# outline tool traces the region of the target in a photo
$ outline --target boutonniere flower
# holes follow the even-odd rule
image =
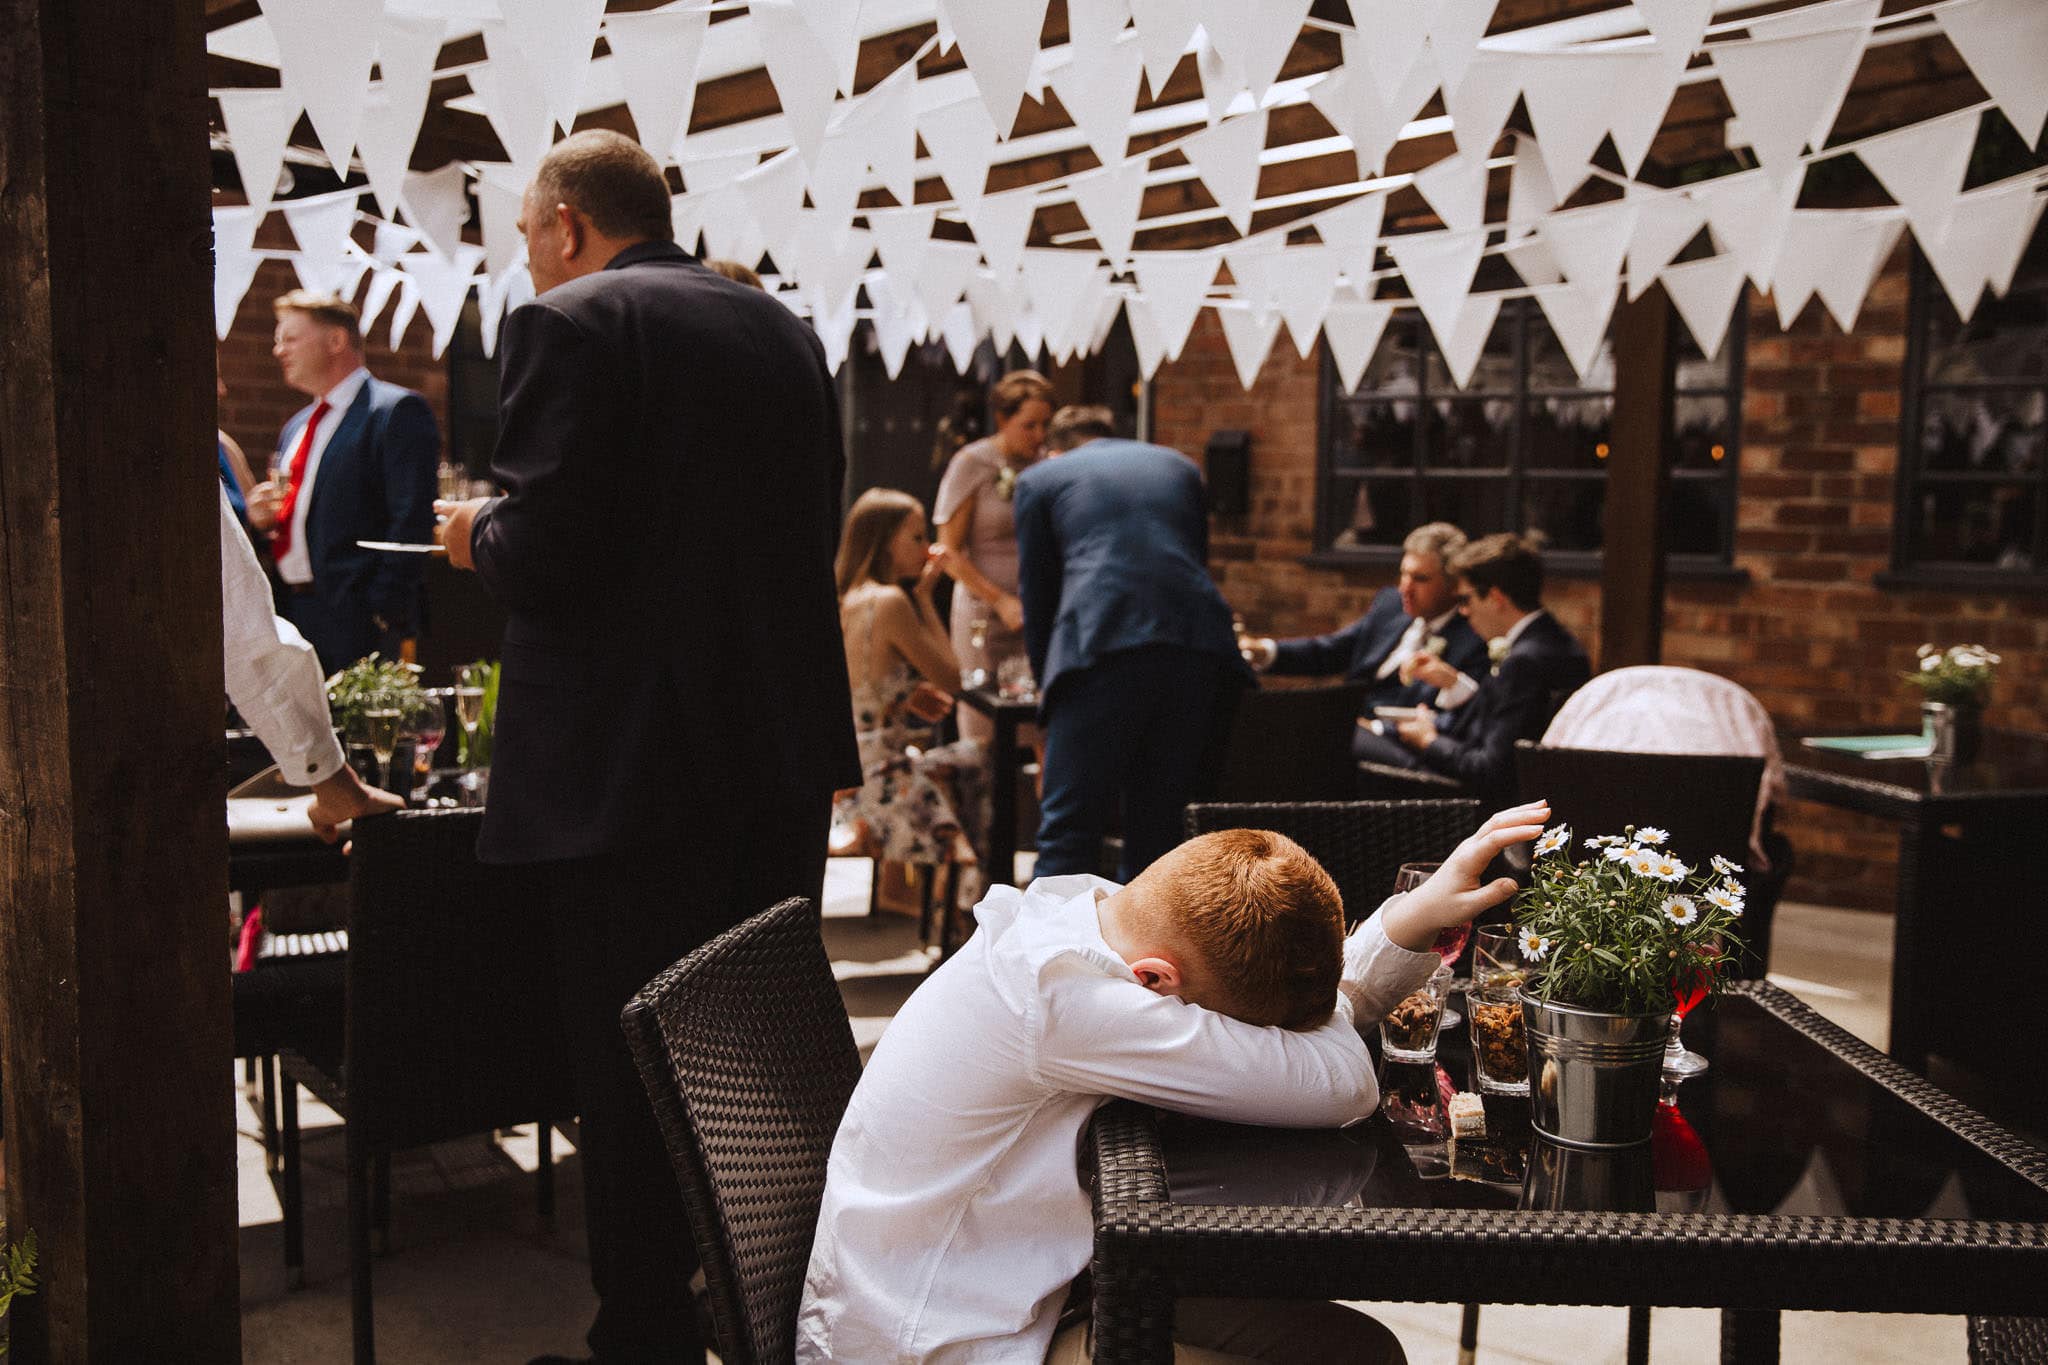
[[[1488,642],[1488,653],[1492,666],[1492,672],[1497,674],[1501,664],[1508,655],[1510,648],[1510,642],[1504,637],[1496,637]]]
[[[1425,640],[1422,647],[1422,652],[1432,658],[1441,657],[1446,650],[1448,642],[1445,636],[1437,635],[1429,635]]]
[[[1000,498],[1006,501],[1013,500],[1017,471],[1007,465],[998,470],[995,480],[995,491]]]

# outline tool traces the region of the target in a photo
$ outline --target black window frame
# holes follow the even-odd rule
[[[1473,537],[1526,526],[1526,492],[1531,483],[1589,482],[1606,478],[1605,470],[1531,469],[1526,417],[1531,403],[1546,398],[1612,398],[1613,389],[1530,388],[1531,328],[1548,324],[1534,298],[1504,300],[1495,327],[1511,321],[1514,383],[1512,392],[1431,387],[1429,349],[1417,354],[1418,390],[1399,396],[1427,406],[1443,398],[1489,396],[1513,398],[1510,463],[1504,474],[1491,469],[1464,473],[1428,463],[1433,421],[1417,421],[1413,459],[1405,470],[1370,474],[1336,467],[1334,436],[1344,403],[1371,399],[1371,393],[1344,393],[1327,345],[1320,364],[1314,522],[1309,563],[1333,567],[1397,563],[1401,552],[1398,543],[1375,546],[1338,546],[1333,542],[1348,527],[1338,524],[1336,479],[1354,489],[1374,479],[1407,479],[1415,507],[1423,507],[1428,480],[1499,477],[1507,480],[1506,502],[1521,526],[1462,526]],[[1667,573],[1685,578],[1747,577],[1734,563],[1743,429],[1743,400],[1746,369],[1746,290],[1722,344],[1723,383],[1711,386],[1674,387],[1674,399],[1690,396],[1721,397],[1726,403],[1729,427],[1723,459],[1714,470],[1672,469],[1672,482],[1683,480],[1720,487],[1719,553],[1666,553]],[[1603,551],[1547,549],[1545,565],[1565,577],[1598,575],[1603,564]],[[1437,346],[1429,328],[1418,319],[1414,329],[1420,348]],[[1395,344],[1392,328],[1380,344]]]

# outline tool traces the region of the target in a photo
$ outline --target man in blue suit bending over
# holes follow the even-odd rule
[[[373,378],[366,368],[357,310],[340,296],[299,290],[277,298],[273,352],[287,384],[316,400],[285,423],[277,451],[279,512],[271,546],[285,590],[284,614],[314,646],[323,670],[330,674],[376,650],[391,659],[418,629],[423,557],[360,548],[358,539],[422,544],[432,540],[439,434],[432,412],[420,394]]]
[[[1026,646],[1040,687],[1045,744],[1037,874],[1094,872],[1105,832],[1118,809],[1123,815],[1122,880],[1128,880],[1180,840],[1181,810],[1194,794],[1202,759],[1231,698],[1252,679],[1236,648],[1229,610],[1207,571],[1208,524],[1201,471],[1177,451],[1124,439],[1095,439],[1019,474],[1014,497]]]

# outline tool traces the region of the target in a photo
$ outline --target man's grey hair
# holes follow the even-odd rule
[[[1468,542],[1464,532],[1454,524],[1439,521],[1425,524],[1412,530],[1404,539],[1402,547],[1404,553],[1421,555],[1425,554],[1437,556],[1440,564],[1447,567],[1452,559]]]

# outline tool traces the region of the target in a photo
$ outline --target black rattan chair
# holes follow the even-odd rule
[[[1353,794],[1355,779],[1350,740],[1367,688],[1362,682],[1319,687],[1245,690],[1237,701],[1211,780],[1205,784],[1204,799],[1216,802],[1261,802],[1346,800]]]
[[[1516,746],[1518,786],[1524,800],[1542,796],[1551,802],[1553,823],[1569,824],[1576,839],[1589,835],[1620,834],[1628,824],[1653,826],[1670,831],[1672,851],[1695,865],[1719,853],[1747,866],[1752,820],[1766,760],[1748,756],[1643,753],[1543,746],[1523,741]],[[1734,969],[1739,978],[1761,977],[1768,962],[1771,923],[1786,869],[1776,868],[1767,877],[1750,870],[1741,877],[1749,892],[1741,927],[1746,946]]]
[[[792,1359],[798,1308],[824,1186],[830,1146],[860,1073],[858,1051],[810,901],[794,897],[725,932],[655,978],[626,1006],[621,1021],[668,1146],[700,1254],[719,1356],[728,1365],[760,1365]]]
[[[474,853],[482,810],[404,811],[359,823],[354,830],[344,1044],[340,1056],[282,1051],[287,1261],[300,1264],[296,1081],[344,1116],[348,1233],[355,1361],[374,1361],[370,1260],[372,1225],[386,1222],[384,1167],[391,1152],[535,1121],[540,1125],[539,1201],[543,1218],[552,1216],[551,1122],[576,1114],[566,1048],[555,1007],[549,931],[518,870],[478,864]]]
[[[1968,1321],[1968,1358],[1972,1365],[2040,1365],[2048,1360],[2048,1317],[1970,1317]]]
[[[1320,861],[1336,882],[1350,919],[1362,919],[1390,893],[1399,864],[1408,861],[1440,861],[1482,823],[1481,803],[1468,799],[1442,800],[1192,804],[1185,811],[1185,828],[1189,838],[1227,828],[1266,828],[1290,837]]]

